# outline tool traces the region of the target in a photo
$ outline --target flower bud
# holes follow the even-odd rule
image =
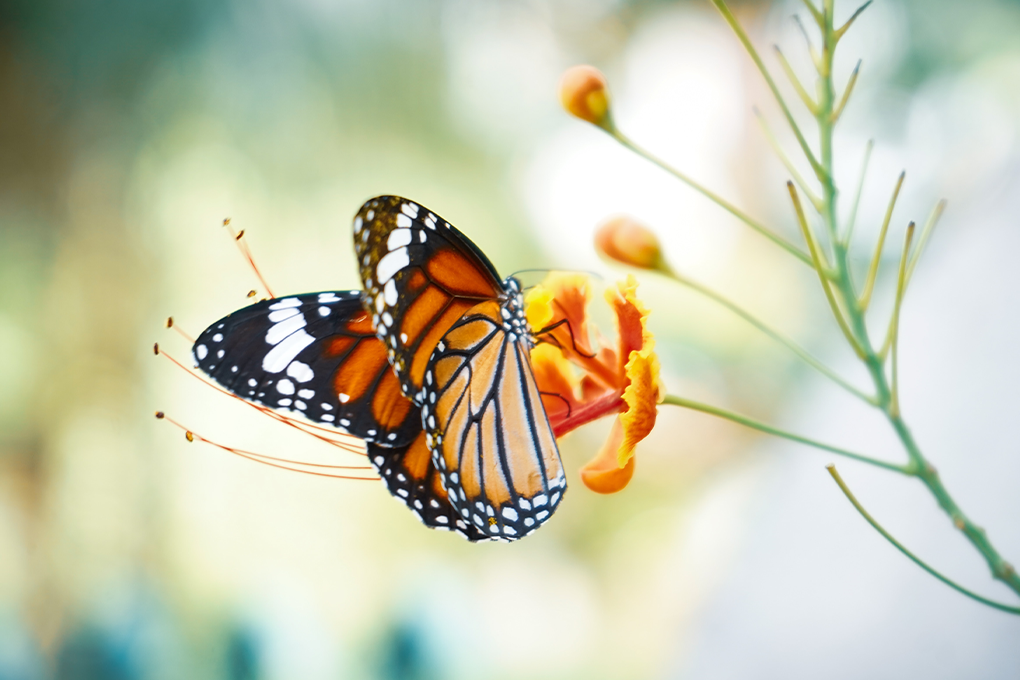
[[[596,251],[605,258],[636,268],[658,270],[666,269],[659,242],[655,234],[642,224],[627,216],[619,216],[608,220],[601,225],[596,232],[594,239]]]
[[[580,119],[591,123],[606,130],[611,130],[613,126],[611,115],[607,82],[603,74],[596,68],[586,65],[580,65],[569,68],[564,74],[560,83],[560,95],[563,106],[567,112]]]

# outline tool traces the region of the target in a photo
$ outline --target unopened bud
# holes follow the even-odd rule
[[[660,245],[655,234],[642,224],[627,216],[614,217],[601,225],[596,232],[594,240],[596,249],[603,257],[633,267],[645,269],[662,270],[666,268],[662,255]]]
[[[561,102],[567,112],[580,119],[591,123],[606,130],[613,130],[607,82],[603,74],[596,68],[586,65],[579,65],[569,68],[563,75],[560,84]]]

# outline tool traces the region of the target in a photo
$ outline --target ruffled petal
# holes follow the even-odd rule
[[[632,352],[626,367],[626,372],[629,383],[623,394],[626,409],[619,418],[623,428],[623,438],[617,453],[617,465],[622,468],[633,458],[635,446],[650,433],[656,421],[657,407],[661,392],[660,388],[659,363],[652,340],[643,350]]]
[[[615,312],[618,336],[619,357],[621,374],[633,351],[640,351],[651,337],[646,328],[646,320],[650,312],[636,296],[637,280],[629,274],[626,280],[618,283],[616,287],[608,289],[605,294],[606,299]]]
[[[619,417],[615,421],[609,436],[599,453],[595,458],[582,467],[580,474],[583,483],[591,490],[598,493],[606,494],[615,493],[623,489],[629,482],[633,475],[634,469],[634,458],[630,457],[622,468],[617,462],[617,452],[625,437],[623,426]]]

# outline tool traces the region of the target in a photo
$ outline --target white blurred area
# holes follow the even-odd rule
[[[39,438],[49,483],[38,497],[28,493],[35,468],[0,478],[0,666],[29,679],[78,624],[112,639],[136,678],[228,677],[222,649],[250,650],[262,678],[1006,678],[1020,668],[1019,620],[967,600],[911,565],[857,516],[823,468],[834,461],[863,503],[891,532],[937,568],[987,596],[1011,602],[918,482],[749,432],[709,416],[663,407],[655,432],[639,447],[636,478],[624,493],[604,498],[585,490],[576,472],[599,448],[610,423],[593,423],[561,442],[571,490],[551,524],[519,545],[475,545],[425,529],[376,482],[325,480],[263,467],[195,442],[149,414],[158,407],[209,439],[274,455],[357,464],[215,392],[150,353],[152,340],[185,361],[189,345],[161,327],[168,313],[191,335],[243,304],[256,281],[220,225],[226,216],[245,234],[276,294],[357,287],[348,221],[365,198],[382,193],[406,194],[441,213],[479,243],[503,274],[537,265],[598,272],[608,286],[627,274],[598,260],[590,241],[599,222],[629,213],[657,231],[672,264],[782,329],[860,385],[865,384],[826,311],[814,274],[696,192],[559,110],[556,87],[564,67],[592,61],[610,78],[617,122],[636,142],[796,242],[782,166],[772,155],[751,112],[758,105],[791,155],[796,144],[746,54],[710,4],[569,0],[504,3],[304,1],[231,6],[184,55],[158,68],[132,115],[146,122],[137,153],[98,143],[75,156],[62,197],[65,220],[45,296],[47,345],[0,314],[0,413],[15,422],[18,398],[58,370],[41,364],[55,355],[67,381],[34,397],[57,424]],[[884,328],[896,255],[907,220],[923,221],[937,198],[950,205],[914,278],[903,316],[901,375],[905,416],[948,487],[1004,554],[1020,561],[1020,461],[1013,424],[1020,409],[1015,251],[1020,190],[1020,48],[982,52],[970,36],[942,68],[908,70],[910,40],[953,35],[952,25],[910,25],[908,6],[882,0],[866,11],[841,47],[837,82],[845,83],[859,53],[865,62],[836,147],[844,217],[867,139],[876,143],[858,217],[856,251],[863,267],[899,170],[909,173],[892,226],[873,329]],[[885,423],[731,314],[652,276],[639,276],[670,391],[760,417],[805,435],[897,460],[902,456]],[[803,7],[793,0],[767,8],[740,4],[737,11],[779,81],[782,75],[767,46],[777,40],[803,79],[811,73],[802,38],[788,17]],[[400,68],[415,71],[390,91],[392,72],[369,61],[400,49]],[[993,23],[1012,26],[1016,13],[1001,9]],[[937,18],[963,21],[941,5]]]

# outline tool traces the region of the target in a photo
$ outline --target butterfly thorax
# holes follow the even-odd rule
[[[515,277],[511,276],[503,280],[503,288],[505,292],[505,297],[502,301],[501,312],[503,323],[503,328],[508,334],[511,340],[522,342],[530,349],[534,344],[532,340],[531,331],[526,319],[524,303],[520,283]]]

